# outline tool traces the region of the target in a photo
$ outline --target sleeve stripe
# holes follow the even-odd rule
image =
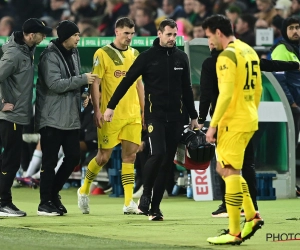
[[[227,57],[229,59],[236,65],[237,65],[237,61],[235,53],[235,49],[233,48],[227,48],[219,55],[222,56]]]

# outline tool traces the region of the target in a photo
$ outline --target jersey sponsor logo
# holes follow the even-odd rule
[[[179,67],[174,67],[174,70],[183,70],[183,68]]]
[[[114,72],[114,76],[117,78],[121,77],[122,76],[126,76],[126,71],[123,71],[117,70]]]
[[[247,102],[254,101],[254,96],[252,95],[244,95],[244,100]]]
[[[154,128],[152,124],[151,123],[148,127],[148,132],[151,133],[152,133]]]

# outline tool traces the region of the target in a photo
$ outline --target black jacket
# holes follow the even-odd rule
[[[80,140],[82,141],[89,142],[93,142],[97,143],[97,128],[94,123],[93,120],[93,115],[94,113],[93,106],[90,101],[89,103],[85,109],[81,112],[80,117],[81,122],[80,135]]]
[[[245,33],[237,35],[237,38],[247,44],[252,47],[256,45],[255,36],[254,31],[249,30],[245,32]]]
[[[146,121],[150,119],[157,119],[167,121],[178,121],[183,119],[183,105],[185,106],[191,119],[197,119],[197,111],[195,110],[190,78],[190,71],[188,58],[186,54],[175,46],[171,48],[163,47],[159,45],[159,38],[156,38],[153,43],[153,46],[139,55],[117,88],[107,106],[107,107],[113,110],[129,88],[140,75],[142,75],[145,91],[145,107],[144,116]]]
[[[219,93],[218,86],[218,82],[216,70],[216,66],[217,58],[221,51],[212,50],[211,57],[209,57],[203,61],[201,74],[200,81],[200,93],[199,112],[199,116],[198,120],[199,124],[203,124],[205,120],[208,113],[210,107],[210,115],[212,116],[214,111]],[[274,72],[278,71],[299,70],[299,62],[289,62],[274,60],[260,59],[260,67],[261,71]]]

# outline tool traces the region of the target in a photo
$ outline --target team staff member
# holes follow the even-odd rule
[[[219,93],[218,86],[218,82],[216,70],[216,64],[218,56],[222,51],[218,51],[212,47],[211,56],[204,60],[202,66],[200,82],[200,89],[199,116],[198,123],[202,128],[209,110],[210,109],[211,118],[215,109],[216,104]],[[254,146],[252,140],[250,140],[245,150],[245,153],[242,170],[243,168],[242,174],[248,185],[250,194],[254,205],[255,210],[258,211],[258,207],[256,199],[257,191],[256,187],[255,164],[255,155]],[[289,62],[273,60],[260,59],[260,70],[269,72],[276,71],[280,71],[299,70],[299,62]],[[212,217],[226,217],[228,216],[224,197],[225,193],[225,184],[224,180],[220,176],[219,181],[220,185],[220,189],[222,193],[222,203],[216,211],[212,212]]]
[[[198,128],[197,117],[197,113],[194,106],[193,94],[191,86],[189,64],[187,55],[175,46],[175,41],[177,33],[177,25],[175,21],[171,19],[165,19],[160,24],[158,30],[158,38],[155,39],[151,48],[141,53],[123,79],[110,100],[104,115],[104,120],[110,122],[114,113],[115,108],[121,105],[122,98],[130,87],[141,74],[142,76],[145,88],[145,121],[147,126],[150,145],[150,155],[144,167],[143,178],[143,194],[140,199],[139,209],[145,214],[149,214],[149,220],[163,220],[163,216],[160,210],[160,205],[165,189],[166,181],[172,165],[176,150],[183,128],[183,104],[186,108],[191,119],[191,128]],[[153,188],[153,195],[151,201],[152,190]],[[150,202],[151,204],[151,209],[149,212]]]
[[[258,108],[260,101],[262,90],[261,72],[259,66],[259,59],[255,51],[248,45],[234,38],[231,22],[228,18],[222,15],[213,15],[204,21],[203,26],[210,45],[218,50],[224,50],[218,57],[216,66],[218,79],[219,94],[216,106],[206,137],[207,142],[215,142],[216,127],[218,126],[217,163],[217,167],[216,171],[223,177],[226,184],[225,200],[229,219],[229,227],[227,232],[217,237],[211,237],[206,240],[213,244],[239,244],[244,240],[249,239],[264,223],[255,209],[248,190],[248,185],[240,173],[243,163],[245,149],[249,141],[258,127]],[[245,212],[246,221],[242,233],[240,227],[240,212],[242,205]]]
[[[300,47],[299,43],[300,35],[300,21],[298,17],[289,17],[283,21],[281,32],[283,38],[278,44],[271,48],[272,52],[271,56],[273,60],[277,60],[290,61],[300,62]],[[285,94],[290,105],[294,121],[295,135],[295,145],[297,149],[298,144],[300,128],[300,72],[295,70],[286,72],[283,71],[277,72],[274,75],[278,81],[282,88]]]
[[[61,202],[59,192],[80,160],[80,146],[79,141],[80,119],[81,85],[92,84],[96,76],[90,73],[80,74],[80,59],[77,47],[80,32],[76,24],[67,20],[59,23],[57,27],[58,38],[51,41],[45,50],[41,53],[38,69],[37,94],[35,121],[36,128],[41,135],[42,163],[40,178],[40,202],[37,213],[38,215],[47,216],[53,216],[62,215],[68,211]],[[55,175],[55,169],[58,159],[58,153],[61,146],[62,146],[64,153],[63,163]]]
[[[23,25],[23,32],[18,31],[13,33],[9,39],[9,41],[2,46],[3,55],[0,61],[0,140],[4,149],[0,156],[0,216],[26,216],[26,212],[19,210],[12,202],[11,187],[16,174],[20,166],[21,155],[22,135],[23,126],[29,124],[32,116],[32,100],[34,72],[34,55],[36,47],[45,37],[47,34],[51,33],[52,29],[46,26],[43,22],[38,19],[33,18],[25,21]]]
[[[139,214],[137,205],[133,200],[134,172],[134,163],[141,139],[142,121],[144,106],[144,90],[142,81],[139,78],[130,89],[116,110],[115,120],[111,123],[103,123],[102,115],[104,112],[108,102],[117,87],[126,74],[130,67],[137,57],[139,53],[137,50],[129,46],[134,35],[135,29],[134,22],[130,19],[125,17],[117,20],[115,24],[115,30],[116,36],[114,42],[97,50],[94,56],[93,72],[97,77],[92,88],[92,98],[94,110],[94,117],[98,130],[98,153],[89,163],[83,186],[78,189],[78,206],[84,215],[90,212],[88,195],[90,191],[90,185],[101,169],[108,161],[112,153],[113,148],[121,142],[122,148],[122,168],[121,177],[124,190],[124,199],[123,214]],[[99,108],[99,84],[101,84],[101,103]]]

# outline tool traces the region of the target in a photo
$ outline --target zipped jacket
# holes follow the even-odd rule
[[[14,32],[9,39],[2,47],[3,54],[0,60],[0,110],[4,108],[4,103],[11,103],[15,106],[12,111],[0,111],[0,119],[15,123],[21,125],[25,125],[29,124],[32,117],[33,109],[32,103],[33,91],[34,69],[34,56],[35,48],[30,48],[25,44],[19,44],[15,41],[16,35],[21,41],[23,36],[22,32]]]
[[[274,73],[274,75],[278,81],[282,88],[287,98],[290,105],[291,105],[296,102],[297,106],[300,106],[300,72],[297,68],[297,70],[289,71],[279,71]],[[281,41],[274,49],[272,52],[271,56],[273,60],[292,61],[299,63],[300,61],[295,51],[294,51],[292,46],[286,41]],[[298,46],[298,49],[300,49],[300,46]]]
[[[141,75],[144,83],[145,95],[145,105],[144,114],[145,120],[156,119],[167,121],[179,121],[183,119],[183,105],[184,105],[191,119],[197,119],[197,112],[195,109],[192,89],[191,85],[189,63],[188,58],[186,54],[175,46],[171,48],[163,47],[159,45],[159,38],[156,38],[153,43],[153,46],[139,55],[117,88],[107,106],[108,108],[113,109],[115,108],[119,101],[137,78]]]
[[[79,54],[77,49],[73,49],[72,60],[75,70],[75,76],[72,75],[65,59],[60,51],[53,41],[50,43],[40,56],[38,68],[37,93],[35,123],[36,129],[39,130],[46,126],[64,130],[80,129],[80,102],[81,94],[80,87],[87,84],[87,76],[84,74],[80,74],[80,61]]]

